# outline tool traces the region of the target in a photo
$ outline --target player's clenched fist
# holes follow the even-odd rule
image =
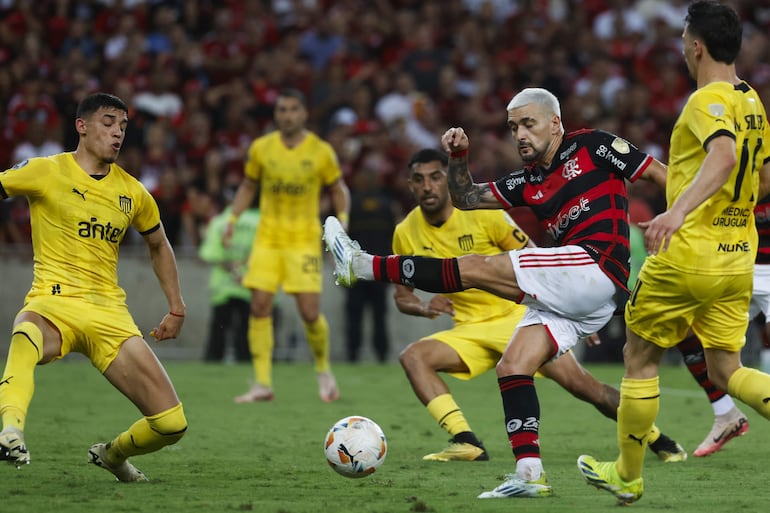
[[[441,139],[442,146],[444,150],[453,153],[467,149],[469,145],[469,140],[464,130],[458,126],[447,130],[443,135]]]

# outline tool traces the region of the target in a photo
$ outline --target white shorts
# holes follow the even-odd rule
[[[766,322],[770,323],[770,264],[756,264],[754,267],[753,289],[749,312],[750,319],[753,319],[761,313],[765,316]]]
[[[509,251],[518,284],[524,295],[520,303],[529,308],[518,326],[544,324],[558,347],[557,357],[573,347],[578,340],[597,332],[607,324],[617,309],[614,299],[616,290],[613,282],[583,248],[576,246],[526,249]]]

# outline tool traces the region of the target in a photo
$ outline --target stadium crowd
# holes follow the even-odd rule
[[[348,184],[354,187],[356,175],[370,174],[404,211],[415,205],[405,183],[407,158],[419,147],[438,147],[440,134],[450,126],[463,126],[475,142],[471,162],[475,180],[496,179],[520,162],[502,116],[512,95],[525,86],[546,87],[560,98],[567,130],[590,126],[618,133],[665,162],[669,135],[680,107],[693,88],[681,55],[681,35],[687,0],[227,0],[0,0],[0,170],[27,158],[74,150],[78,140],[72,121],[78,101],[92,91],[118,94],[130,104],[130,125],[119,163],[138,177],[157,199],[169,238],[176,247],[197,247],[208,220],[229,203],[243,175],[244,154],[252,140],[272,128],[272,106],[280,88],[295,87],[307,95],[311,114],[309,128],[328,140],[336,149]],[[764,1],[738,0],[731,2],[745,20],[743,49],[737,63],[738,72],[770,104],[770,5]],[[0,244],[26,243],[29,239],[29,214],[24,198],[0,202]],[[632,213],[639,219],[664,210],[663,194],[655,188],[634,183]],[[549,243],[531,218],[512,213],[538,244]]]

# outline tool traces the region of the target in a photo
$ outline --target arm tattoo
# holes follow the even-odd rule
[[[458,158],[450,158],[448,165],[448,185],[452,202],[457,208],[464,209],[469,209],[476,208],[480,202],[479,192],[476,188],[468,169],[468,163],[467,156],[463,156]]]

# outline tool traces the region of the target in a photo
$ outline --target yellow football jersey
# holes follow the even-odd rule
[[[438,228],[427,223],[418,206],[410,212],[403,221],[396,226],[393,238],[393,249],[396,254],[446,258],[457,257],[469,254],[494,255],[508,250],[524,248],[530,239],[503,210],[473,210],[467,211],[455,209],[447,221]],[[469,289],[461,292],[446,294],[452,300],[455,311],[454,321],[458,323],[469,322],[479,322],[484,320],[507,315],[515,309],[524,307],[479,289]]]
[[[715,275],[747,273],[752,271],[757,247],[757,235],[753,212],[757,198],[759,178],[758,171],[768,154],[770,135],[765,109],[756,92],[744,82],[735,86],[726,82],[714,82],[696,91],[690,96],[675,125],[671,137],[666,196],[669,207],[692,183],[706,155],[705,147],[714,137],[726,135],[736,140],[737,162],[727,182],[711,197],[688,215],[683,225],[673,236],[668,250],[654,256],[674,268],[686,272]]]
[[[118,285],[117,269],[119,246],[130,225],[143,234],[151,233],[160,226],[159,210],[154,199],[141,183],[117,165],[112,163],[109,174],[100,179],[91,178],[77,163],[72,153],[63,153],[48,157],[29,159],[0,174],[0,197],[27,196],[30,208],[34,262],[34,279],[28,298],[45,295],[75,297],[98,304],[125,303],[125,293]]]
[[[320,244],[321,226],[319,217],[320,209],[320,196],[322,187],[331,185],[343,176],[335,152],[330,145],[311,132],[295,148],[287,148],[281,139],[280,133],[276,131],[256,139],[249,148],[245,171],[246,176],[260,183],[260,203],[261,219],[257,231],[257,236],[263,244],[266,240],[276,247],[283,247],[311,243]]]

